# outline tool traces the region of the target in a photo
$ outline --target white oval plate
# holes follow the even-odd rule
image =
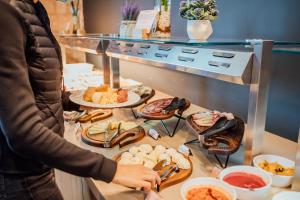
[[[300,198],[300,192],[281,192],[277,194],[273,197],[273,199],[271,200],[299,200]]]
[[[140,96],[135,93],[129,91],[128,94],[128,101],[122,103],[110,104],[98,104],[90,102],[84,101],[83,96],[83,95],[85,91],[78,91],[71,94],[70,99],[71,101],[79,105],[84,106],[95,108],[100,108],[105,109],[105,108],[109,109],[114,108],[119,108],[126,107],[132,105],[136,103],[141,99]]]

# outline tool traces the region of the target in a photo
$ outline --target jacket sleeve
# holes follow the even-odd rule
[[[103,156],[80,148],[68,142],[46,127],[44,125],[38,113],[38,109],[35,104],[34,95],[30,84],[25,54],[26,38],[25,30],[23,20],[18,12],[9,5],[0,1],[0,81],[0,134],[4,134],[4,136],[10,149],[18,155],[36,160],[51,167],[56,168],[75,175],[86,177],[90,177],[108,182],[112,181],[116,171],[116,163],[108,159]]]
[[[74,103],[70,100],[70,97],[71,93],[63,89],[62,92],[62,103],[64,111],[78,111],[80,110],[80,106]]]

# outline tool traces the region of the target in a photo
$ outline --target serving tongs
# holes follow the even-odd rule
[[[190,104],[185,98],[181,99],[180,99],[177,97],[175,97],[168,106],[165,107],[162,112],[164,114],[168,114],[168,113],[173,111],[178,110],[178,114],[181,115],[182,115],[182,114],[185,110],[189,108]]]
[[[237,121],[235,119],[229,120],[228,121],[226,117],[221,117],[212,127],[207,130],[203,132],[199,135],[199,140],[202,145],[204,145],[211,146],[216,145],[217,140],[213,143],[208,143],[206,140],[206,139],[215,135],[221,132],[223,132],[237,125]]]
[[[160,118],[161,123],[169,136],[172,137],[175,135],[177,129],[181,119],[185,119],[182,116],[184,111],[186,111],[190,106],[190,102],[184,98],[180,99],[178,97],[174,97],[176,98],[173,98],[170,104],[164,108],[163,107],[162,114],[165,115],[166,115],[173,112],[177,110],[177,114],[174,115],[178,118],[178,119],[174,128],[173,131],[170,131],[167,127],[163,120],[161,119]]]
[[[179,173],[180,169],[179,169],[178,165],[173,165],[171,166],[164,172],[160,175],[161,182],[163,182],[167,180],[174,172],[177,173]],[[157,185],[157,190],[159,193],[160,189],[160,185]]]
[[[202,147],[208,150],[209,153],[213,153],[218,162],[222,168],[226,168],[229,160],[230,155],[237,151],[241,143],[243,137],[244,131],[244,122],[240,119],[236,117],[233,119],[229,120],[225,117],[221,117],[213,126],[201,132],[198,132],[199,138],[185,143],[185,145],[195,143],[200,143]],[[216,155],[227,155],[226,159],[225,164],[222,164],[218,156]]]
[[[64,117],[66,121],[77,122],[78,122],[81,117],[85,115],[86,115],[87,111],[77,112],[78,111],[74,111],[70,112],[64,112],[68,114],[64,114]]]
[[[83,142],[89,145],[102,148],[111,148],[117,145],[121,148],[125,146],[136,142],[142,139],[146,135],[145,130],[143,127],[139,126],[136,127],[126,131],[122,130],[121,125],[122,124],[118,124],[118,128],[116,129],[111,130],[108,125],[105,131],[101,134],[98,135],[99,137],[93,135],[89,135],[88,130],[89,129],[84,129],[81,134],[81,138]]]
[[[111,146],[112,141],[119,136],[121,131],[121,127],[122,123],[119,123],[118,126],[117,130],[113,133],[111,137],[109,139],[109,127],[111,126],[108,126],[105,133],[105,137],[104,148],[110,148]]]

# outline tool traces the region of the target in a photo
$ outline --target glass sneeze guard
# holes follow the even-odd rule
[[[240,46],[238,49],[248,47],[253,53],[253,60],[249,59],[251,64],[252,78],[250,85],[251,89],[249,100],[248,117],[246,135],[246,140],[245,163],[250,164],[253,153],[253,149],[258,149],[257,154],[262,141],[262,132],[264,132],[266,113],[268,90],[266,89],[269,83],[270,74],[265,72],[270,72],[272,52],[276,54],[295,54],[300,55],[300,41],[275,41],[253,40],[209,40],[205,42],[189,40],[186,38],[175,38],[165,39],[151,38],[147,39],[127,38],[121,38],[116,35],[94,34],[88,34],[79,36],[69,35],[62,35],[61,38],[67,37],[81,39],[92,39],[95,43],[99,43],[98,47],[105,41],[115,41],[112,43],[133,43],[129,48],[133,48],[133,51],[127,51],[127,46],[125,44],[125,50],[117,46],[107,50],[103,49],[109,57],[111,66],[111,71],[107,70],[109,76],[117,79],[119,75],[119,59],[123,59],[135,62],[147,61],[147,55],[136,53],[138,52],[134,43],[142,43],[149,45],[154,45],[156,50],[159,49],[158,46],[168,45],[175,46],[182,46],[194,48],[201,47],[208,47],[213,46],[215,52],[217,46],[236,46]],[[171,64],[161,59],[160,58],[159,65],[165,67]],[[237,50],[236,54],[242,54],[244,51]],[[170,69],[177,70],[173,65]],[[190,65],[191,62],[186,62],[186,65]],[[300,155],[300,145],[298,151]],[[242,66],[240,61],[238,65]],[[142,44],[138,44],[139,47]],[[204,56],[202,58],[208,58]],[[105,63],[108,63],[107,59]]]
[[[216,46],[250,46],[254,40],[248,39],[243,40],[231,39],[214,39],[206,41],[189,40],[189,39],[181,37],[165,38],[150,38],[146,39],[142,38],[126,38],[120,37],[116,34],[85,34],[83,35],[61,35],[61,37],[65,37],[82,38],[82,39],[87,38],[92,38],[100,40],[107,40],[118,41],[143,43],[162,44],[179,45],[195,47]],[[300,41],[273,41],[273,53],[300,54]],[[258,41],[260,40],[255,40]]]

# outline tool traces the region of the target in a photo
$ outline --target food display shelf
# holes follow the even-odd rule
[[[127,150],[131,147],[141,144],[149,144],[153,146],[160,145],[167,147],[171,147],[176,149],[185,142],[195,138],[193,134],[191,134],[189,129],[182,120],[180,128],[173,138],[171,138],[163,134],[164,130],[160,123],[161,122],[154,121],[150,123],[144,123],[143,119],[136,120],[129,109],[119,109],[114,110],[114,114],[110,120],[118,120],[122,119],[127,121],[131,121],[133,120],[144,127],[147,133],[150,128],[153,128],[162,133],[162,137],[158,140],[155,140],[150,137],[145,137],[139,142],[126,147],[120,148],[117,146],[111,149],[97,148],[83,143],[78,135],[80,131],[76,134],[76,124],[66,123],[66,128],[65,139],[80,147],[101,154],[103,154],[109,158],[114,158],[122,152]],[[87,178],[82,182],[87,183],[87,185],[96,199],[108,199],[112,200],[123,199],[129,200],[138,199],[144,199],[144,193],[138,190],[134,190],[111,183],[109,184],[91,178]],[[193,171],[190,178],[203,177],[215,177],[219,171],[219,166],[215,158],[197,145],[192,145],[190,146],[193,156],[189,156],[193,164]],[[294,158],[293,154],[296,148],[296,143],[272,134],[265,132],[264,137],[265,142],[263,146],[263,154],[269,154],[280,155],[290,159]],[[183,183],[182,182],[163,190],[159,193],[163,199],[170,199],[175,200],[180,199],[180,189]],[[240,149],[229,162],[229,166],[237,165],[241,163],[243,159],[243,145]],[[69,174],[59,175],[56,178],[67,179],[74,179],[70,184],[64,184],[63,187],[66,188],[70,187],[70,192],[73,192],[73,187],[72,182],[76,183],[81,180],[73,175],[71,178]],[[279,188],[273,187],[265,200],[271,200],[276,193],[291,190],[288,188]],[[185,117],[197,112],[206,111],[206,109],[193,104],[192,104],[189,110],[184,115]],[[171,96],[158,90],[152,100],[156,100],[166,98],[171,98]],[[167,122],[170,125],[176,123],[177,119],[174,118]],[[80,195],[82,186],[76,190]],[[84,127],[88,127],[89,123],[81,125]]]
[[[111,77],[110,71],[111,73],[109,59],[105,52],[109,44],[109,40],[104,40],[99,37],[99,35],[98,35],[89,34],[80,36],[70,35],[61,35],[59,38],[59,42],[60,42],[63,55],[63,63],[66,64],[66,49],[70,49],[83,52],[90,53],[96,55],[98,55],[101,60],[101,61],[103,68],[103,77],[104,83],[109,84],[110,84],[110,75]]]
[[[104,54],[104,69],[105,83],[109,83],[114,87],[119,87],[120,70],[119,59],[126,60],[132,62],[147,64],[153,66],[215,79],[237,84],[250,86],[247,125],[245,136],[244,164],[251,164],[253,156],[261,152],[263,141],[265,127],[270,76],[272,61],[272,53],[300,54],[300,42],[277,41],[255,40],[211,40],[203,42],[184,39],[182,38],[160,39],[147,39],[121,38],[115,35],[91,34],[80,36],[60,36],[62,45],[67,48],[71,48],[91,53]],[[234,47],[234,50],[223,50],[227,47]],[[299,167],[299,160],[297,160],[297,170]],[[300,154],[300,146],[297,153]]]

